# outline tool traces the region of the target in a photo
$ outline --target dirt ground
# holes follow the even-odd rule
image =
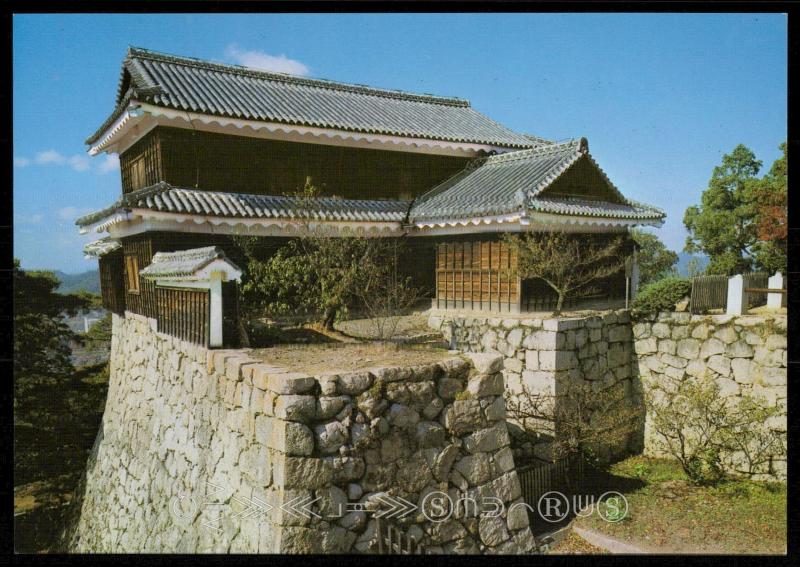
[[[445,349],[389,343],[330,343],[325,344],[291,345],[277,345],[273,347],[254,350],[251,354],[277,366],[284,366],[294,371],[316,374],[328,372],[361,370],[379,366],[393,366],[414,365],[438,362],[450,356]]]

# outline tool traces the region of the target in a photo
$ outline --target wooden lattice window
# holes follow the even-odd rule
[[[125,256],[125,269],[127,280],[128,293],[136,294],[140,293],[139,282],[139,271],[138,258],[135,256]]]

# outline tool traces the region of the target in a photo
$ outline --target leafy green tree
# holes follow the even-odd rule
[[[750,191],[750,198],[756,205],[756,230],[758,241],[754,246],[754,253],[757,265],[770,272],[781,271],[786,274],[787,263],[788,203],[787,144],[784,142],[780,147],[782,154],[773,164],[770,170],[763,178],[752,184]]]
[[[74,314],[77,310],[89,307],[90,301],[86,296],[64,295],[55,292],[60,282],[51,271],[26,271],[21,268],[19,259],[15,259],[13,269],[14,321],[14,365],[15,375],[26,374],[36,374],[42,376],[63,376],[72,372],[70,341],[79,341],[79,336],[70,330],[63,320],[63,314]]]
[[[758,239],[756,227],[758,208],[753,199],[753,189],[759,182],[757,176],[763,164],[748,147],[740,144],[730,153],[723,156],[721,165],[714,168],[708,187],[702,194],[700,206],[692,205],[685,211],[684,224],[689,232],[685,248],[689,253],[702,252],[711,257],[706,273],[713,274],[731,275],[751,271],[756,264],[755,256]]]
[[[629,232],[639,247],[637,255],[640,275],[639,284],[642,286],[671,275],[676,275],[675,265],[678,261],[678,255],[673,251],[668,249],[656,235],[635,229]]]

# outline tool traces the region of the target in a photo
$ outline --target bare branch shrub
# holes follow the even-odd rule
[[[557,303],[554,314],[560,313],[566,299],[590,295],[596,291],[594,284],[623,270],[626,253],[627,240],[621,236],[615,236],[609,239],[601,238],[597,235],[577,235],[560,232],[531,232],[520,235],[507,233],[503,235],[503,239],[518,256],[518,268],[510,270],[523,279],[540,278],[558,295]]]
[[[719,385],[712,379],[673,379],[662,377],[652,384],[646,396],[647,406],[652,428],[657,435],[658,448],[677,459],[690,480],[699,485],[713,485],[730,475],[750,476],[764,471],[774,457],[785,456],[785,433],[774,429],[769,424],[770,418],[781,415],[785,409],[780,406],[767,404],[766,400],[747,395],[740,398],[721,396]]]

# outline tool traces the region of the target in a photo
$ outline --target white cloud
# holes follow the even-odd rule
[[[85,156],[77,154],[70,157],[67,161],[69,165],[72,169],[76,171],[81,172],[89,170],[91,166],[91,162],[89,158]]]
[[[59,152],[51,149],[39,152],[33,160],[28,158],[19,156],[14,158],[14,167],[26,167],[30,165],[52,165],[67,166],[77,172],[86,172],[92,170],[101,174],[105,174],[119,169],[119,159],[117,155],[113,154],[104,155],[104,159],[95,161],[86,155],[80,154],[75,154],[67,158]]]
[[[225,53],[226,57],[243,66],[254,69],[298,75],[308,75],[310,71],[306,65],[299,61],[288,58],[283,54],[275,56],[256,50],[248,50],[240,49],[236,44],[231,44],[226,48]]]
[[[72,206],[68,206],[62,208],[57,211],[59,217],[64,220],[73,221],[79,217],[87,213],[90,210],[86,208],[81,208]]]
[[[119,169],[119,157],[115,154],[106,154],[102,162],[98,163],[98,171],[103,174],[111,172]]]
[[[30,222],[34,224],[38,224],[39,223],[44,219],[44,215],[40,213],[36,213],[38,214],[33,214],[30,219]]]
[[[41,165],[53,164],[58,165],[62,165],[66,162],[66,158],[58,152],[54,150],[45,150],[47,151],[40,152],[36,155],[35,162]]]

